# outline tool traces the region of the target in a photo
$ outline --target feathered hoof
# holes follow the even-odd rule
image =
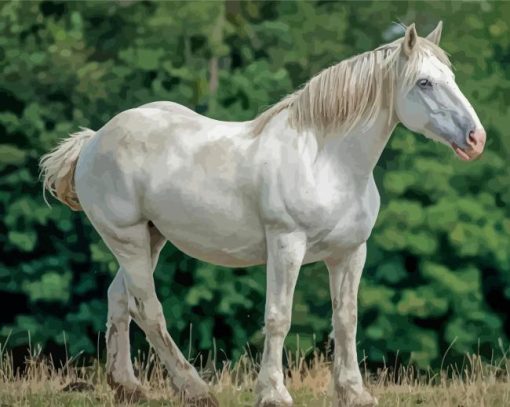
[[[333,406],[344,407],[374,407],[378,406],[378,402],[377,398],[373,396],[364,388],[361,393],[357,393],[350,391],[345,391],[341,392],[340,396],[337,403]]]
[[[257,406],[258,407],[292,407],[294,403],[290,403],[281,401],[274,401],[269,400],[271,401],[266,401],[258,403]]]
[[[127,388],[123,386],[118,386],[115,390],[115,401],[123,403],[136,403],[144,401],[148,399],[143,389],[139,387],[132,389]]]
[[[291,407],[293,406],[293,402],[289,394],[289,397],[285,398],[273,398],[275,397],[259,398],[254,406],[258,407]]]
[[[201,396],[191,398],[184,401],[184,405],[187,407],[219,407],[219,403],[215,396],[213,394],[209,393],[208,394]]]
[[[374,407],[378,406],[378,402],[377,398],[371,395],[368,392],[364,392],[366,393],[362,396],[353,400],[352,404],[352,407]]]
[[[147,396],[141,386],[137,385],[133,387],[128,387],[121,384],[115,382],[110,374],[107,377],[107,382],[112,389],[115,393],[115,401],[121,403],[136,403],[148,400]]]

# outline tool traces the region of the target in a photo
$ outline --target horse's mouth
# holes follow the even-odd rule
[[[464,150],[459,147],[456,143],[452,142],[451,145],[457,156],[461,158],[463,160],[467,161],[471,160],[471,158]]]
[[[458,157],[465,161],[469,161],[474,159],[478,157],[481,153],[483,151],[479,150],[472,149],[468,150],[465,150],[458,146],[456,143],[452,142],[451,145],[454,151]]]

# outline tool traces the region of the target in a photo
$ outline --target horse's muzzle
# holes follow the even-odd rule
[[[468,161],[472,160],[480,156],[484,149],[486,140],[486,134],[485,129],[481,128],[479,129],[470,131],[467,137],[466,142],[466,148],[461,148],[456,144],[452,142],[452,147],[457,155],[462,159]]]

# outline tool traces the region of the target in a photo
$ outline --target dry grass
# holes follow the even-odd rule
[[[496,362],[484,363],[479,356],[466,356],[465,366],[445,368],[438,372],[428,371],[417,371],[412,367],[402,367],[398,369],[384,368],[373,374],[365,373],[365,381],[370,390],[378,397],[380,406],[450,406],[459,407],[477,406],[497,407],[510,406],[510,364],[505,355]],[[12,357],[0,349],[0,407],[13,406],[116,406],[113,393],[106,383],[104,366],[97,362],[90,366],[78,366],[75,359],[70,359],[65,365],[58,367],[49,359],[41,358],[36,352],[27,361],[25,371],[21,374],[13,369]],[[330,362],[321,353],[308,354],[307,363],[301,354],[287,354],[288,368],[287,386],[294,398],[296,406],[309,406],[318,407],[331,405],[330,392]],[[253,391],[258,364],[247,354],[234,364],[226,362],[221,369],[202,369],[201,374],[208,381],[221,406],[252,406],[254,401]],[[154,355],[145,358],[140,356],[135,359],[135,369],[150,399],[138,405],[151,406],[178,406],[166,377],[166,373]],[[79,392],[62,391],[65,386],[77,382],[89,384]]]

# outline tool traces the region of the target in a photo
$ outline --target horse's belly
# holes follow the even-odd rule
[[[264,263],[266,254],[264,230],[254,206],[241,197],[226,193],[213,192],[215,182],[210,182],[207,186],[203,185],[201,189],[202,193],[193,194],[187,189],[177,187],[169,190],[164,194],[158,194],[151,199],[152,207],[148,216],[164,236],[178,248],[192,257],[214,264],[235,267],[241,267]]]
[[[203,227],[195,227],[196,225],[192,223],[185,226],[177,226],[164,222],[156,224],[160,231],[173,245],[186,254],[205,262],[230,267],[245,267],[265,263],[266,252],[264,235],[253,230],[238,231],[234,234],[228,234],[223,230],[211,227],[206,231]]]
[[[266,263],[265,256],[266,256],[264,242],[258,242],[254,244],[250,244],[246,247],[242,247],[233,244],[228,247],[218,247],[219,245],[212,244],[208,245],[201,245],[196,242],[178,240],[178,237],[174,239],[170,237],[169,241],[180,250],[187,255],[208,263],[228,267],[247,267]]]

